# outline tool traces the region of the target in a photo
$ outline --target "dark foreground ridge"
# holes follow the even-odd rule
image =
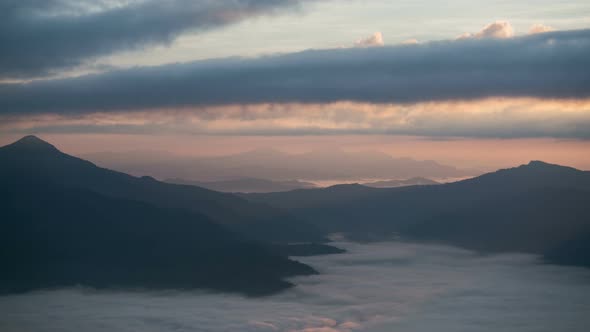
[[[0,292],[16,292],[42,288],[67,286],[79,284],[96,287],[145,288],[202,288],[243,293],[249,295],[266,295],[292,286],[285,278],[298,275],[308,275],[318,273],[310,267],[290,259],[266,244],[253,241],[250,233],[239,231],[244,227],[258,228],[267,223],[283,221],[278,217],[288,215],[276,209],[263,210],[264,204],[252,204],[240,198],[195,187],[165,184],[150,178],[138,178],[97,167],[90,163],[62,153],[51,145],[33,136],[29,136],[0,149],[0,260],[3,264],[0,280]],[[294,239],[321,238],[313,229],[308,230],[295,225],[290,235],[283,235],[286,240]],[[276,227],[263,235],[270,236],[280,229]],[[258,217],[265,217],[260,224],[256,224]]]
[[[272,251],[280,253],[286,256],[295,256],[302,257],[309,256],[326,255],[346,253],[346,250],[336,247],[330,245],[313,243],[305,243],[303,244],[276,244],[272,245]]]
[[[36,177],[49,182],[70,187],[86,189],[110,197],[140,201],[152,204],[162,208],[184,209],[205,215],[229,229],[254,240],[278,242],[322,242],[326,240],[315,227],[295,218],[284,211],[261,203],[253,203],[231,194],[219,192],[191,185],[183,185],[160,182],[150,177],[136,177],[99,167],[87,161],[62,153],[50,144],[33,136],[28,136],[18,141],[1,148],[1,156],[3,163],[0,168],[6,175],[10,174],[22,178]]]
[[[451,244],[483,252],[523,252],[543,255],[547,262],[559,264],[590,266],[590,172],[533,160],[530,164],[486,174],[468,180],[433,186],[418,186],[384,189],[370,188],[358,185],[344,185],[323,189],[298,190],[284,193],[256,194],[241,195],[251,201],[262,202],[288,210],[293,214],[312,223],[327,233],[343,232],[359,240],[376,239],[380,235],[398,234],[407,239]]]

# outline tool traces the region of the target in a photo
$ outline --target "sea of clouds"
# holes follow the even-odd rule
[[[47,331],[71,332],[128,331],[158,332],[165,331],[287,331],[326,332],[367,331],[403,331],[407,332],[430,331],[586,331],[590,323],[590,270],[540,264],[535,256],[517,254],[485,256],[450,247],[393,242],[368,244],[337,243],[350,252],[340,255],[320,256],[300,259],[322,272],[319,276],[295,278],[297,287],[277,295],[263,298],[247,298],[236,295],[176,291],[142,292],[99,291],[82,288],[63,289],[0,297],[0,331],[10,332]]]

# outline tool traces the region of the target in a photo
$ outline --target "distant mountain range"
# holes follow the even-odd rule
[[[0,278],[0,293],[79,284],[102,287],[204,288],[255,295],[272,293],[291,286],[286,277],[318,273],[313,269],[286,256],[340,253],[341,250],[323,244],[330,233],[343,233],[351,239],[378,240],[393,238],[451,244],[483,252],[524,252],[542,255],[548,263],[590,266],[590,172],[536,161],[514,168],[501,170],[458,182],[435,185],[426,179],[378,182],[374,186],[401,186],[394,188],[375,188],[357,184],[269,193],[229,194],[194,186],[160,182],[151,177],[136,177],[99,167],[87,161],[62,153],[53,146],[33,136],[28,136],[14,143],[0,148],[0,259],[4,265]]]
[[[312,183],[295,180],[287,181],[275,181],[263,179],[247,178],[215,181],[192,181],[181,179],[168,179],[163,182],[169,183],[191,185],[197,186],[221,192],[240,193],[263,193],[288,191],[298,189],[308,189],[317,187]]]
[[[332,180],[341,181],[364,179],[406,179],[414,177],[443,178],[457,178],[481,174],[476,170],[466,170],[440,164],[434,161],[419,161],[407,158],[394,158],[384,153],[372,151],[348,152],[337,149],[316,150],[304,153],[290,154],[272,149],[258,149],[227,156],[192,158],[168,155],[158,158],[158,152],[151,151],[147,152],[113,153],[104,152],[84,155],[83,157],[103,166],[137,175],[149,175],[163,179],[179,178],[188,181],[208,182],[229,179],[243,178],[266,179],[276,181],[289,181],[295,179],[310,181]]]
[[[297,220],[281,210],[258,203],[252,203],[238,197],[197,187],[163,183],[148,177],[139,178],[98,167],[91,163],[62,153],[51,145],[33,136],[29,136],[0,149],[0,210],[2,214],[0,225],[0,254],[3,264],[3,272],[0,276],[0,292],[78,284],[97,286],[146,287],[201,287],[255,294],[273,292],[291,285],[283,277],[317,273],[309,267],[286,258],[284,245],[277,253],[267,243],[308,242],[325,240],[313,226]]]
[[[529,164],[510,169],[502,170],[459,182],[429,186],[417,186],[383,189],[371,188],[360,185],[341,185],[323,189],[298,190],[282,193],[241,195],[254,202],[263,202],[276,207],[286,209],[295,215],[315,225],[326,233],[343,232],[356,239],[380,239],[395,235],[414,240],[448,243],[484,252],[524,252],[544,255],[546,260],[556,263],[590,266],[590,202],[590,172],[578,170],[571,168],[534,161]]]
[[[174,178],[176,179],[166,179],[164,182],[177,184],[192,185],[222,192],[237,193],[266,193],[290,191],[300,189],[311,189],[319,187],[314,183],[296,180],[284,181],[250,178],[242,178],[226,180],[212,181],[193,181]],[[414,177],[414,178],[399,180],[388,180],[363,183],[364,186],[376,188],[390,188],[406,186],[421,185],[435,185],[440,183],[423,177]]]
[[[391,188],[407,186],[422,185],[433,185],[440,184],[439,182],[431,180],[426,178],[420,177],[415,177],[410,179],[398,180],[389,180],[373,182],[363,183],[364,187],[365,186],[376,188]],[[305,188],[300,188],[303,189]]]

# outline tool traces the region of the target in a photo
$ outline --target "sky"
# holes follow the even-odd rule
[[[220,155],[269,146],[291,152],[330,147],[381,151],[395,156],[438,161],[459,167],[475,167],[486,170],[510,166],[538,159],[590,170],[590,4],[586,1],[489,1],[231,0],[183,0],[19,1],[7,0],[0,4],[0,142],[4,145],[26,134],[36,134],[75,154],[108,151],[160,149],[180,154]]]

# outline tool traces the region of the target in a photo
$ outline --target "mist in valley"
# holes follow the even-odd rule
[[[87,288],[73,288],[39,291],[25,294],[0,297],[0,331],[73,331],[101,332],[106,331],[295,331],[303,332],[400,331],[585,331],[590,321],[587,310],[590,305],[590,270],[542,264],[536,256],[520,254],[484,255],[452,247],[396,242],[364,244],[343,242],[334,244],[347,250],[346,254],[297,258],[320,271],[321,275],[294,278],[297,287],[269,297],[251,298],[235,295],[173,290],[167,291],[99,291]]]

